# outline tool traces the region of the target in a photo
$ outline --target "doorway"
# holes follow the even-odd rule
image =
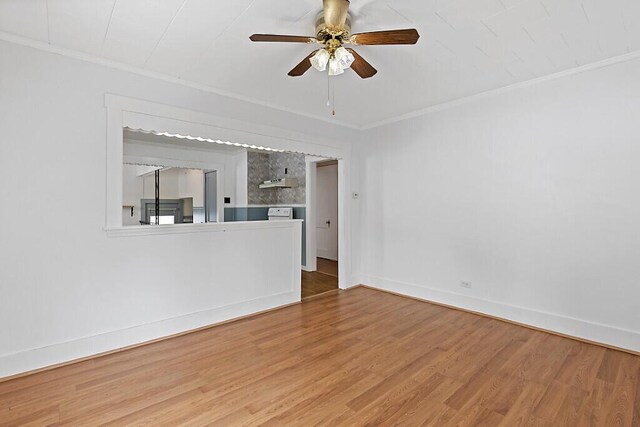
[[[337,161],[317,162],[316,183],[316,252],[318,258],[325,260],[324,265],[329,264],[325,261],[332,261],[336,263],[336,271],[337,273],[338,250],[338,170]]]
[[[315,162],[309,170],[313,184],[310,188],[314,203],[310,205],[311,211],[309,217],[311,227],[315,224],[314,230],[315,239],[312,239],[314,247],[309,253],[316,258],[311,262],[307,262],[307,266],[313,266],[313,269],[302,272],[302,299],[338,289],[338,227],[338,160],[324,160]]]

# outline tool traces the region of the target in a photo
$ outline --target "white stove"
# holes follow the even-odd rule
[[[268,220],[289,220],[293,219],[293,208],[289,207],[277,207],[269,208],[268,215]]]

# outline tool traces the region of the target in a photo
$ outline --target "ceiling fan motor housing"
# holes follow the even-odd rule
[[[327,39],[335,37],[345,41],[351,37],[351,17],[348,13],[344,25],[340,28],[329,28],[326,23],[325,20],[324,10],[319,12],[316,18],[316,38],[321,41],[326,41]]]

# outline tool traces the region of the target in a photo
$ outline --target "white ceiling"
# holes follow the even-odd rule
[[[416,46],[367,46],[355,48],[380,71],[373,79],[361,80],[351,71],[335,78],[336,120],[361,126],[464,97],[640,50],[640,0],[351,0],[354,32],[416,27],[422,36]],[[312,69],[300,78],[287,77],[287,72],[313,49],[312,45],[297,44],[251,43],[248,38],[252,33],[271,33],[313,35],[314,17],[322,5],[320,0],[0,0],[0,31],[152,71],[326,119],[331,117],[326,104],[327,76]]]

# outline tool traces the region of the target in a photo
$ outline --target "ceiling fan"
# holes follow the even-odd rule
[[[371,77],[378,73],[376,69],[351,48],[346,48],[342,45],[406,45],[415,44],[420,37],[416,29],[405,29],[351,34],[351,21],[349,13],[350,0],[323,0],[323,9],[316,18],[316,37],[267,34],[254,34],[249,39],[254,42],[279,42],[302,43],[316,43],[324,46],[314,51],[305,58],[288,73],[289,76],[301,76],[313,66],[317,71],[324,71],[328,68],[328,75],[335,75],[342,74],[346,68],[352,68],[362,79]]]

